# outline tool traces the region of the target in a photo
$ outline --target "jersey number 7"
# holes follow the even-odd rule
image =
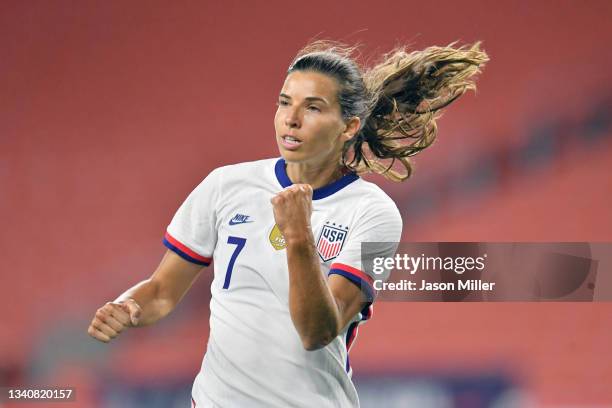
[[[230,282],[233,269],[235,261],[237,257],[244,247],[247,239],[243,238],[230,236],[229,235],[227,243],[230,244],[236,245],[236,248],[233,253],[230,259],[226,273],[225,280],[224,279],[223,289],[228,289]]]

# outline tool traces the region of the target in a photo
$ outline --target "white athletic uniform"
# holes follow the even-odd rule
[[[284,159],[268,159],[216,168],[198,185],[178,210],[167,229],[164,244],[186,260],[207,266],[214,258],[214,279],[211,286],[210,321],[210,336],[200,372],[196,377],[192,391],[192,404],[197,407],[248,408],[253,407],[278,408],[297,407],[359,407],[358,397],[352,381],[348,353],[357,333],[357,326],[372,316],[371,304],[358,313],[334,340],[324,348],[313,351],[305,350],[291,319],[288,302],[289,278],[284,239],[276,226],[270,199],[292,183],[287,176]],[[402,225],[401,216],[393,201],[377,186],[349,173],[330,185],[317,189],[313,193],[312,229],[323,275],[340,274],[359,286],[371,299],[374,293],[372,277],[363,271],[361,260],[361,243],[365,241],[378,242],[396,242],[400,240]],[[393,256],[395,245],[387,245],[382,256]]]

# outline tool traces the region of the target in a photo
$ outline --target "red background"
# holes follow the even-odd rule
[[[400,186],[381,182],[403,212],[405,241],[612,241],[612,206],[610,106],[612,70],[611,35],[612,2],[604,1],[443,1],[433,2],[209,2],[138,2],[4,1],[0,7],[0,205],[2,215],[0,293],[3,316],[0,323],[0,369],[4,378],[71,384],[82,386],[80,401],[109,375],[147,380],[196,375],[208,335],[208,270],[173,315],[155,327],[130,332],[109,346],[93,345],[84,332],[96,308],[152,272],[164,251],[161,240],[165,227],[186,195],[213,167],[279,155],[273,137],[274,104],[289,62],[300,47],[315,36],[363,43],[366,58],[407,42],[415,48],[480,40],[492,59],[478,82],[479,89],[452,106],[440,121],[439,142],[418,158],[415,178]],[[350,358],[356,372],[412,370],[475,370],[495,366],[511,372],[541,405],[612,403],[611,308],[610,303],[491,304],[380,303],[373,318],[361,331]],[[453,175],[484,157],[491,158],[502,175],[484,189],[462,193],[453,188]],[[554,128],[552,140],[565,140],[547,159],[528,167],[511,159],[544,124]],[[435,211],[412,212],[423,191],[433,188],[439,195]],[[595,125],[601,137],[586,142],[580,137]],[[48,353],[54,356],[53,364],[40,360]]]

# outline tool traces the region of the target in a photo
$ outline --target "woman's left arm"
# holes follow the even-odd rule
[[[310,218],[312,211],[312,188],[307,185],[296,184],[286,189],[272,199],[275,220],[285,239],[287,246],[287,258],[289,273],[289,305],[291,318],[299,334],[305,349],[314,350],[324,347],[332,341],[349,322],[364,306],[365,298],[359,287],[339,275],[333,275],[328,279],[322,274],[317,254],[313,235],[310,224]]]

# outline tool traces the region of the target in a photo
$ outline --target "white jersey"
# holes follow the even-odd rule
[[[358,397],[352,381],[348,353],[357,333],[357,326],[372,315],[371,303],[358,314],[327,347],[312,351],[305,350],[291,319],[289,308],[289,278],[284,239],[276,226],[270,199],[292,183],[287,175],[284,159],[269,159],[222,167],[212,171],[188,197],[179,209],[167,229],[164,244],[186,260],[207,266],[214,258],[214,279],[211,286],[210,321],[210,336],[201,369],[193,384],[192,403],[197,407],[280,407],[359,407]],[[311,224],[323,275],[340,274],[362,288],[370,296],[373,292],[373,277],[364,272],[361,263],[361,242],[399,242],[403,222],[393,201],[377,186],[349,173],[330,185],[314,190]]]

